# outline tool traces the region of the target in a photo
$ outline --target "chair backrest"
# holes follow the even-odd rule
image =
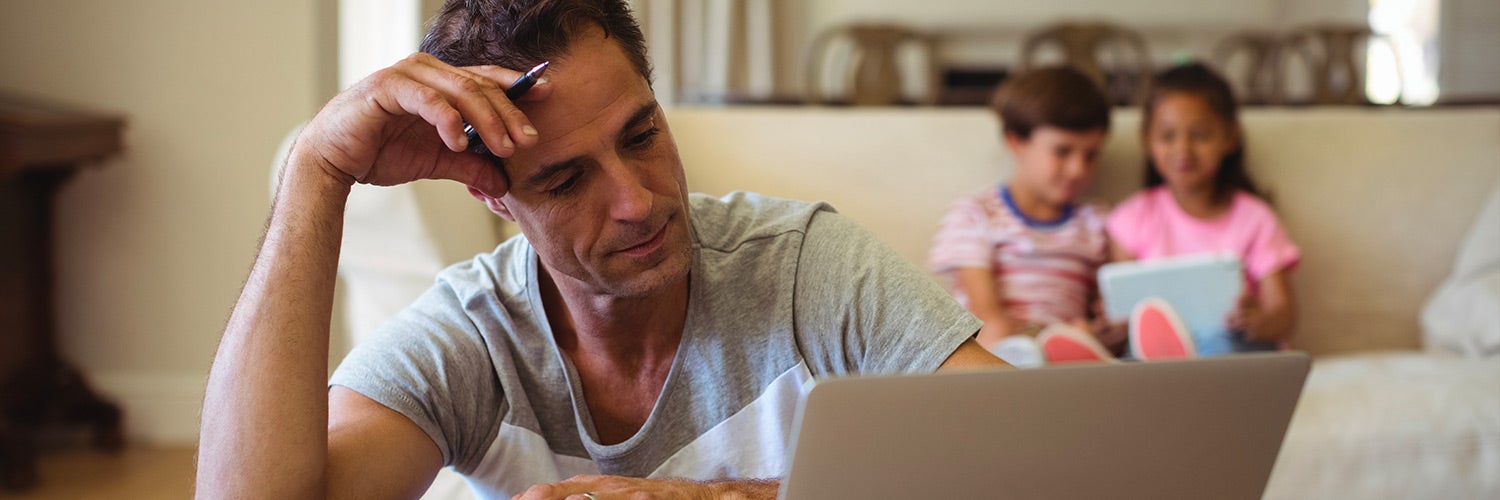
[[[804,94],[810,103],[827,103],[832,100],[825,92],[824,78],[836,70],[842,80],[840,88],[844,101],[857,106],[902,104],[902,83],[906,81],[905,73],[917,71],[927,87],[917,103],[931,105],[938,103],[940,91],[934,38],[923,33],[899,26],[882,24],[853,24],[829,29],[818,36],[810,46],[805,61]],[[899,51],[909,46],[918,50],[923,60],[919,67],[902,66]],[[840,59],[831,57],[840,43],[848,46],[847,57]],[[838,68],[829,68],[830,64],[843,64]]]
[[[1232,34],[1220,41],[1213,50],[1213,62],[1235,89],[1240,102],[1251,104],[1278,104],[1282,101],[1283,83],[1281,36],[1277,33],[1262,31],[1246,31]],[[1242,68],[1234,62],[1244,60]]]
[[[1313,93],[1313,104],[1361,105],[1370,103],[1365,94],[1365,47],[1373,40],[1379,38],[1365,25],[1343,25],[1325,24],[1306,26],[1289,32],[1281,42],[1284,60],[1300,59],[1305,65]]]
[[[1022,71],[1038,67],[1040,55],[1045,48],[1056,45],[1062,49],[1065,64],[1077,69],[1094,80],[1114,103],[1139,103],[1144,100],[1147,83],[1152,72],[1145,41],[1139,33],[1115,24],[1103,22],[1066,22],[1049,26],[1027,36],[1022,48]],[[1120,58],[1122,62],[1105,63],[1106,54]]]

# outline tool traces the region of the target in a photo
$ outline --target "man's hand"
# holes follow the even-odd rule
[[[378,72],[333,99],[301,132],[289,155],[261,249],[223,335],[210,375],[204,400],[196,494],[201,498],[314,498],[349,490],[350,481],[398,492],[420,490],[441,464],[434,444],[401,415],[379,415],[372,401],[363,412],[334,419],[335,429],[361,431],[331,437],[327,376],[329,333],[345,203],[353,182],[393,185],[424,178],[453,179],[492,196],[503,196],[508,186],[495,158],[467,152],[463,123],[466,119],[499,157],[536,143],[536,132],[519,109],[504,96],[504,87],[520,76],[519,72],[492,67],[454,68],[420,53]],[[376,434],[387,441],[378,450],[401,449],[426,453],[368,454],[360,441]],[[550,91],[547,85],[536,85],[527,99],[544,99]]]
[[[616,476],[580,475],[558,483],[536,485],[511,500],[604,500],[649,498],[654,499],[775,499],[780,485],[777,481],[763,480],[708,482],[632,478]]]
[[[518,147],[527,147],[537,142],[537,132],[525,115],[503,93],[522,73],[493,66],[452,67],[427,54],[417,53],[364,79],[331,100],[300,134],[291,154],[292,164],[311,163],[348,186],[356,182],[378,185],[395,185],[426,178],[456,180],[494,197],[503,196],[508,187],[504,173],[495,159],[467,152],[468,142],[463,129],[465,121],[473,126],[496,157],[510,157]],[[526,93],[525,101],[542,100],[551,92],[549,85],[539,84]]]

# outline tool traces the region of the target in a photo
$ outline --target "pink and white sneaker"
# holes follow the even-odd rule
[[[1190,332],[1184,325],[1174,309],[1164,300],[1157,298],[1148,298],[1137,304],[1133,310],[1129,324],[1129,338],[1131,350],[1134,357],[1141,360],[1155,360],[1189,358],[1196,356],[1196,348]]]
[[[988,348],[995,356],[1017,368],[1032,368],[1046,365],[1045,356],[1036,339],[1026,335],[1009,335]]]
[[[1037,340],[1049,363],[1098,362],[1113,362],[1118,360],[1091,334],[1065,324],[1058,323],[1048,326],[1038,335]]]

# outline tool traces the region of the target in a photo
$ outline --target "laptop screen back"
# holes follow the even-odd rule
[[[1043,498],[1177,498],[1254,499],[1262,495],[1310,364],[1306,355],[1280,353],[1231,356],[1167,362],[1138,362],[998,371],[979,371],[916,376],[835,379],[818,383],[808,394],[797,416],[793,457],[781,493],[786,499]]]

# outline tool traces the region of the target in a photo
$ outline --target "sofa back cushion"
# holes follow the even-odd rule
[[[1268,193],[1291,237],[1302,247],[1304,258],[1293,278],[1300,315],[1295,347],[1316,354],[1419,346],[1418,311],[1425,298],[1450,271],[1460,239],[1491,188],[1500,182],[1500,108],[1408,109],[1320,108],[1248,110],[1244,113],[1249,171]],[[690,190],[719,195],[739,189],[792,198],[829,201],[915,264],[922,265],[939,219],[954,198],[997,182],[1009,175],[1013,161],[1001,150],[998,125],[988,110],[931,108],[675,108],[668,117],[685,166]],[[1142,162],[1136,109],[1118,110],[1091,195],[1101,201],[1116,203],[1140,187]]]

